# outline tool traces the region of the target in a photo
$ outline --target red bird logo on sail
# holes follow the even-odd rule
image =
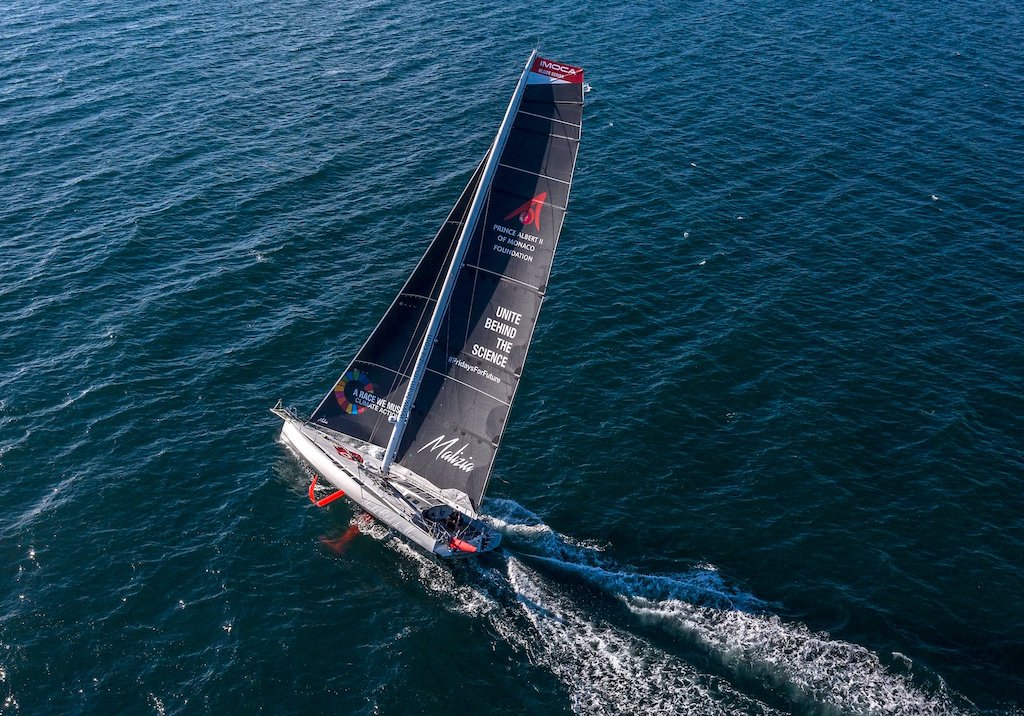
[[[547,192],[542,192],[533,198],[511,212],[504,219],[506,221],[514,217],[518,218],[524,226],[532,224],[538,232],[540,229],[540,211],[546,198]]]

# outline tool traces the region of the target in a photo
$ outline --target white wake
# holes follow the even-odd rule
[[[605,545],[574,540],[554,532],[538,517],[511,500],[489,501],[489,521],[504,534],[505,555],[496,568],[470,561],[471,584],[456,578],[452,566],[435,560],[379,527],[368,531],[403,556],[416,579],[454,611],[486,619],[495,632],[534,663],[555,675],[565,686],[573,711],[582,714],[668,713],[679,714],[774,714],[779,712],[755,696],[744,694],[721,675],[707,674],[635,632],[657,627],[689,648],[704,650],[725,674],[732,673],[743,683],[758,682],[780,702],[801,713],[950,715],[963,713],[942,683],[934,693],[917,686],[909,675],[893,672],[870,650],[817,633],[770,613],[765,603],[725,583],[715,568],[705,564],[676,575],[644,575],[614,565],[604,556]],[[581,581],[626,607],[620,619],[599,617],[573,597],[572,583]],[[569,584],[557,578],[563,572]]]
[[[691,665],[621,628],[586,614],[555,584],[547,580],[514,557],[509,557],[507,565],[509,583],[531,628],[529,636],[521,631],[505,636],[525,641],[533,661],[550,670],[566,685],[574,712],[588,714],[776,714],[775,710],[738,692],[721,678],[701,673]]]

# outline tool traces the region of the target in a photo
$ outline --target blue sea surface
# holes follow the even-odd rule
[[[1019,3],[765,2],[549,3],[223,2],[90,0],[74,2],[0,1],[0,556],[8,577],[0,594],[0,714],[140,713],[549,714],[1024,714],[1024,10]],[[435,563],[342,500],[320,511],[307,501],[305,473],[276,440],[280,423],[267,410],[278,398],[310,413],[390,303],[486,150],[532,48],[587,69],[587,107],[573,193],[546,301],[483,512],[504,532],[504,549],[479,561]]]

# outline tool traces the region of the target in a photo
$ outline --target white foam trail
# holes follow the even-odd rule
[[[801,624],[786,623],[775,615],[762,613],[766,605],[754,597],[727,586],[714,569],[704,568],[680,575],[646,575],[569,563],[547,558],[537,558],[587,578],[589,582],[621,600],[635,614],[704,645],[734,671],[751,673],[767,678],[798,704],[812,703],[838,714],[866,714],[949,715],[963,713],[952,701],[943,684],[939,694],[928,694],[913,684],[909,677],[891,672],[874,652],[859,646],[830,638],[826,633],[814,633]]]
[[[832,639],[826,634],[812,632],[804,626],[785,623],[778,616],[751,614],[740,611],[704,607],[675,600],[656,602],[644,598],[623,595],[623,600],[634,613],[665,624],[673,629],[691,636],[720,654],[731,666],[764,674],[802,701],[809,700],[822,704],[837,713],[866,714],[948,715],[963,713],[950,700],[947,694],[928,695],[915,686],[908,677],[890,672],[875,653],[856,645]]]
[[[383,542],[405,560],[404,565],[412,568],[415,572],[415,579],[432,592],[446,597],[445,606],[454,611],[477,616],[490,616],[499,609],[497,596],[502,586],[495,583],[495,572],[470,562],[478,568],[476,583],[461,583],[457,581],[451,565],[443,563],[397,536],[386,526],[372,519],[366,520],[354,517],[351,524],[359,524],[361,534]]]
[[[741,714],[778,713],[769,706],[739,692],[722,678],[704,673],[639,636],[592,616],[559,586],[525,565],[522,560],[536,560],[579,576],[622,603],[636,616],[704,647],[727,668],[771,686],[802,712],[837,714],[878,714],[943,716],[963,713],[941,682],[938,693],[930,694],[917,687],[908,676],[891,672],[874,652],[767,614],[768,604],[725,583],[715,567],[703,564],[680,574],[648,575],[615,568],[602,553],[602,546],[573,540],[550,529],[539,517],[512,500],[489,500],[487,519],[503,533],[508,547],[522,551],[522,556],[507,555],[506,573],[470,560],[471,585],[456,577],[451,565],[435,560],[375,523],[369,530],[360,522],[361,531],[393,548],[415,571],[415,577],[430,591],[442,597],[448,609],[486,618],[498,635],[565,683],[573,710],[582,714],[644,713],[701,714]]]
[[[708,565],[698,565],[688,572],[668,575],[650,575],[615,569],[609,566],[598,566],[572,563],[560,559],[535,555],[534,558],[561,569],[580,575],[606,592],[618,597],[629,596],[641,596],[654,601],[667,600],[676,600],[728,609],[735,609],[751,611],[764,609],[769,605],[755,597],[726,584],[715,567]]]
[[[484,518],[502,534],[506,547],[523,548],[533,551],[539,550],[548,556],[585,564],[601,564],[601,554],[607,546],[594,542],[576,540],[556,532],[543,522],[537,515],[513,500],[501,499],[489,499],[486,505],[488,511]]]
[[[394,534],[387,526],[379,522],[368,513],[364,511],[357,505],[352,503],[353,514],[349,522],[349,526],[354,526],[358,528],[360,534],[379,541],[384,541],[394,539]]]
[[[508,578],[521,609],[537,637],[529,640],[529,651],[534,661],[550,670],[568,687],[571,705],[576,713],[593,714],[763,714],[779,713],[766,705],[742,695],[718,677],[699,673],[695,668],[638,637],[606,623],[586,616],[572,601],[515,558],[508,559]]]
[[[514,557],[507,558],[507,577],[501,570],[470,561],[462,564],[461,580],[456,578],[455,567],[430,557],[383,528],[363,529],[365,534],[381,541],[403,558],[403,565],[412,567],[416,579],[453,611],[486,618],[494,631],[516,650],[526,653],[533,663],[550,671],[565,684],[573,711],[580,714],[657,713],[714,715],[719,714],[778,714],[774,710],[739,693],[719,677],[701,674],[693,667],[636,636],[588,616],[574,601]]]

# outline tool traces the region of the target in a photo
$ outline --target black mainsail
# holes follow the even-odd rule
[[[442,488],[455,488],[467,494],[475,507],[482,499],[518,384],[546,289],[556,245],[565,215],[580,136],[583,100],[583,72],[580,68],[532,56],[494,144],[398,297],[311,419],[337,431],[390,449],[397,463]],[[415,370],[418,378],[408,390]]]

